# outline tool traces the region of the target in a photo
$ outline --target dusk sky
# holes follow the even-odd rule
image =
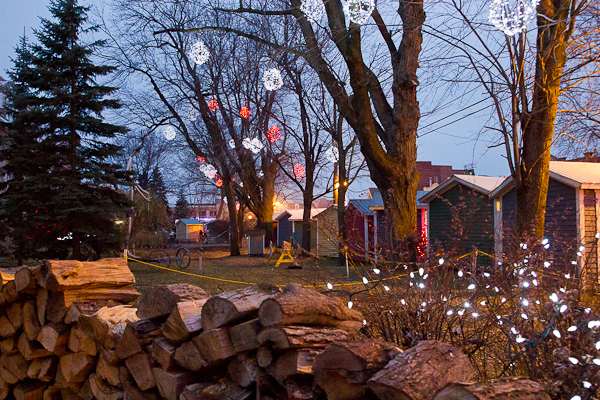
[[[448,124],[471,112],[478,110],[479,105],[445,119],[442,119],[453,112],[447,111],[421,119],[420,126],[423,131],[432,132],[417,140],[419,160],[426,161],[431,161],[435,164],[450,165],[457,169],[461,169],[466,165],[474,164],[476,175],[498,176],[508,175],[507,163],[502,156],[503,147],[496,148],[486,152],[486,144],[480,142],[476,143],[471,137],[482,123],[477,118],[477,113],[454,123]],[[9,58],[14,58],[14,47],[18,45],[19,37],[23,35],[24,27],[27,37],[33,40],[33,29],[39,28],[40,23],[38,16],[49,17],[48,7],[48,0],[0,0],[0,68],[0,76],[7,78],[6,70],[13,66]],[[82,4],[100,4],[104,0],[97,0],[93,2],[87,1]],[[421,104],[426,100],[421,99]],[[362,186],[369,184],[364,182]]]

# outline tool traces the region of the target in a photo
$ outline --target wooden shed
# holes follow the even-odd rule
[[[470,253],[474,247],[483,252],[492,255],[494,251],[494,212],[492,199],[488,195],[503,182],[505,178],[467,175],[454,175],[420,198],[420,202],[427,204],[427,236],[429,240],[428,254],[433,254],[439,250],[456,251],[461,255]],[[478,265],[491,265],[494,261],[489,257],[482,255],[478,258]]]
[[[331,206],[326,209],[315,216],[314,219],[316,226],[316,253],[318,257],[338,257],[339,251],[339,239],[337,206]]]
[[[176,228],[176,240],[198,240],[200,232],[204,230],[204,223],[198,220],[194,219],[183,218],[175,221]]]
[[[599,214],[600,192],[600,163],[557,161],[550,161],[550,172],[545,219],[545,235],[550,241],[549,256],[552,262],[552,268],[563,273],[567,272],[582,277],[589,282],[599,283],[598,268],[599,250],[597,234],[600,230]],[[495,233],[496,241],[495,252],[497,257],[501,257],[515,249],[518,244],[514,237],[514,232],[517,201],[512,177],[509,177],[489,195],[495,203],[496,225]],[[580,246],[585,246],[581,258],[577,254]],[[571,262],[576,260],[576,266]]]
[[[298,245],[302,246],[302,231],[303,209],[289,209],[276,214],[273,219],[277,224],[277,247],[283,247],[283,242],[285,241],[289,242],[292,237]],[[311,249],[316,248],[316,225],[311,227],[312,231],[311,238]],[[311,219],[319,213],[325,210],[324,208],[313,208],[311,211]]]
[[[368,208],[372,203],[371,199],[351,199],[348,204],[345,211],[346,245],[348,247],[349,257],[366,261],[370,258],[374,257],[374,214],[376,213]]]

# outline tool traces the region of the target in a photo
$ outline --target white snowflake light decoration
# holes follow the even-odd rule
[[[210,164],[203,164],[200,168],[200,170],[204,173],[207,178],[212,179],[216,176],[217,171],[215,167]]]
[[[526,26],[537,16],[536,8],[541,0],[493,0],[490,5],[489,16],[489,22],[508,36],[512,36],[525,30]]]
[[[283,80],[280,72],[277,68],[273,68],[265,71],[262,78],[265,88],[269,91],[273,91],[277,90],[283,86]]]
[[[264,175],[263,171],[262,170],[258,170],[260,171],[257,171],[257,176],[259,179],[263,177]]]
[[[264,146],[261,141],[256,138],[253,139],[245,138],[242,143],[243,147],[250,150],[255,154],[261,151]]]
[[[344,11],[347,17],[353,22],[357,24],[364,24],[369,18],[375,7],[374,0],[347,0],[344,6]]]
[[[165,138],[168,140],[172,140],[175,138],[176,134],[175,130],[172,126],[168,126],[163,133]]]
[[[199,115],[198,111],[192,108],[188,111],[187,116],[188,119],[193,122],[194,121],[198,118]]]
[[[229,144],[230,148],[234,149],[235,147],[235,143],[234,139],[230,139],[229,142]]]
[[[331,146],[325,153],[325,155],[328,161],[333,163],[337,163],[339,160],[339,151],[337,147],[335,146]]]
[[[324,4],[322,0],[304,0],[301,5],[300,9],[306,16],[309,21],[314,22],[319,22],[322,18],[325,12]]]
[[[197,41],[191,48],[188,54],[193,61],[199,66],[203,65],[207,61],[210,56],[210,52],[202,41]]]

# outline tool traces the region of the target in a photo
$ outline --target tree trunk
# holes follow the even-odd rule
[[[238,234],[237,221],[236,199],[232,184],[230,180],[224,182],[223,186],[227,199],[227,203],[229,214],[230,236],[230,256],[236,256],[240,255],[239,238]]]
[[[302,249],[307,252],[311,252],[311,212],[313,197],[313,192],[312,185],[309,181],[309,177],[307,175],[307,180],[305,188],[303,195],[303,203],[304,207],[303,212],[303,217],[301,239],[302,243],[301,244]]]
[[[538,7],[538,13],[545,17],[538,17],[537,51],[535,80],[532,109],[525,122],[521,163],[521,183],[515,179],[517,196],[517,235],[529,232],[540,238],[544,234],[545,212],[548,187],[550,153],[559,96],[562,71],[566,61],[566,52],[567,42],[571,34],[570,28],[567,24],[570,15],[570,2],[565,0],[555,1],[543,0]]]

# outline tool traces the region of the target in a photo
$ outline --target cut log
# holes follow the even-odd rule
[[[231,327],[229,330],[231,341],[235,351],[239,353],[260,348],[260,344],[257,339],[259,331],[261,330],[262,326],[257,318]]]
[[[71,351],[75,353],[79,352],[83,352],[91,356],[97,356],[97,348],[94,340],[91,334],[84,331],[80,329],[76,326],[72,326],[69,337],[68,342],[68,347]]]
[[[102,358],[106,360],[109,364],[117,364],[120,360],[117,356],[115,350],[109,350],[101,346],[99,352],[100,358]]]
[[[229,325],[239,321],[254,318],[258,315],[258,310],[262,302],[280,292],[279,288],[272,286],[250,286],[237,290],[223,293],[208,299],[202,310],[202,323],[204,330],[212,330],[222,326]]]
[[[10,392],[10,388],[7,382],[6,382],[0,378],[0,400],[3,400],[8,397],[8,396]]]
[[[531,400],[551,400],[550,396],[539,383],[520,377],[508,377],[494,380],[488,382],[468,383],[451,383],[436,393],[432,400],[491,400],[508,399]]]
[[[178,303],[171,313],[162,327],[162,332],[164,336],[172,342],[177,344],[182,343],[201,331],[202,327],[201,320],[201,312],[203,305],[207,302],[206,298],[201,300],[197,300]]]
[[[101,400],[118,400],[123,399],[124,395],[123,391],[102,381],[96,374],[91,374],[89,378],[89,383],[93,394],[96,399]]]
[[[165,371],[160,368],[153,368],[153,372],[158,390],[162,397],[168,400],[178,400],[180,395],[186,386],[194,382],[198,379],[193,372],[185,371]]]
[[[27,378],[27,371],[29,366],[29,362],[17,351],[13,351],[12,353],[0,356],[0,362],[2,366],[20,380],[23,380]]]
[[[332,400],[354,400],[363,399],[366,395],[366,387],[365,382],[375,373],[381,369],[394,357],[402,351],[392,344],[375,339],[346,342],[342,342],[329,346],[314,359],[313,368],[316,383],[327,393],[327,397]]]
[[[201,382],[199,383],[195,383],[191,385],[186,386],[180,396],[179,400],[202,400],[201,394],[202,390],[211,385],[211,383],[205,382]]]
[[[82,400],[94,400],[95,398],[94,394],[92,390],[90,381],[90,377],[88,377],[77,394]]]
[[[41,343],[43,347],[54,354],[59,357],[63,356],[67,351],[70,330],[68,325],[61,323],[49,323],[41,328],[37,336],[37,341]]]
[[[156,384],[151,366],[149,360],[148,354],[144,352],[140,352],[130,357],[124,362],[134,379],[138,387],[142,390],[147,390],[156,386]]]
[[[21,303],[14,303],[6,308],[6,313],[7,317],[13,326],[14,329],[17,330],[21,329],[23,324],[23,311]]]
[[[151,351],[152,358],[161,365],[162,369],[166,371],[169,371],[176,367],[176,363],[174,357],[176,351],[176,347],[166,339],[161,337],[154,340],[152,344]]]
[[[240,353],[228,364],[228,371],[233,381],[241,387],[249,387],[252,383],[256,382],[259,378],[265,374],[265,372],[258,364],[255,356],[248,353]]]
[[[39,288],[36,297],[36,306],[38,318],[38,321],[40,324],[42,326],[46,324],[46,311],[49,294],[48,290],[44,288]]]
[[[295,350],[289,351],[279,357],[276,362],[272,364],[267,368],[267,372],[277,380],[282,385],[287,378],[297,375],[312,375],[312,367],[315,358],[319,352],[314,350]]]
[[[99,344],[108,349],[115,349],[117,344],[125,330],[126,324],[137,321],[136,310],[135,308],[120,305],[113,307],[103,307],[95,313],[91,315],[80,315],[77,325],[87,333],[92,333],[97,345]]]
[[[148,290],[140,299],[140,305],[138,309],[137,314],[140,319],[148,319],[170,315],[178,303],[181,302],[206,299],[211,295],[199,287],[189,284],[183,283],[181,284],[159,285]]]
[[[49,292],[47,301],[46,302],[46,316],[47,320],[57,323],[63,321],[68,310],[68,307],[66,306],[64,294],[63,292],[57,292]]]
[[[40,329],[40,326],[35,305],[35,301],[32,300],[27,302],[23,305],[23,330],[27,336],[30,341],[35,340]]]
[[[44,392],[42,400],[62,400],[61,394],[61,390],[54,386],[50,386],[52,387],[47,388]]]
[[[142,351],[144,347],[151,343],[153,339],[161,335],[161,320],[157,319],[150,320],[142,320],[126,324],[123,334],[116,347],[116,354],[121,359],[125,359],[133,355]]]
[[[11,352],[16,349],[17,349],[17,341],[14,336],[8,338],[1,341],[0,342],[0,351],[2,354],[6,354]]]
[[[33,271],[29,268],[24,268],[16,272],[14,281],[15,283],[15,288],[17,292],[22,293],[33,295],[37,294],[37,290],[36,279],[37,271],[34,267]]]
[[[324,327],[332,327],[352,331],[357,331],[363,327],[363,317],[358,311],[350,309],[341,299],[324,295],[314,290],[303,288],[300,284],[288,284],[283,293],[263,301],[259,309],[259,320],[265,326],[278,325],[316,325]]]
[[[7,317],[6,315],[2,314],[0,317],[0,337],[5,338],[13,336],[16,332],[15,328]]]
[[[158,393],[157,389],[153,389],[146,391],[142,391],[133,384],[129,382],[122,383],[123,384],[127,400],[162,400],[162,397]]]
[[[193,340],[205,360],[210,363],[227,359],[235,354],[228,332],[228,328],[222,327],[211,331],[204,332],[198,336],[194,337]]]
[[[67,383],[83,383],[94,368],[95,364],[94,358],[83,352],[76,353],[70,353],[60,358],[58,369]]]
[[[290,348],[310,348],[308,347],[322,348],[339,341],[347,341],[353,338],[353,334],[341,329],[323,328],[296,326],[271,326],[261,330],[257,338],[258,342],[262,345],[269,344],[276,350],[284,350]]]
[[[188,341],[183,343],[176,351],[174,355],[174,359],[177,364],[186,369],[193,371],[198,371],[207,366],[208,364],[206,360],[202,356],[196,344],[192,341]]]
[[[415,346],[399,354],[369,380],[368,385],[375,394],[382,400],[401,399],[405,400],[430,399],[431,395],[449,383],[469,381],[473,373],[473,367],[467,356],[458,349],[448,344],[437,341],[421,341]]]
[[[231,399],[242,400],[247,399],[254,394],[252,390],[241,388],[231,380],[225,380],[218,383],[205,387],[200,393],[199,399],[206,400],[227,400]]]
[[[120,372],[118,366],[109,364],[109,362],[102,357],[99,357],[96,367],[96,375],[98,376],[113,386],[121,386],[120,377]]]
[[[19,294],[16,289],[16,285],[13,279],[3,285],[1,289],[2,294],[4,299],[6,303],[10,304],[14,302],[19,298]]]
[[[16,384],[19,380],[19,378],[14,375],[14,374],[4,367],[5,366],[0,365],[0,379],[1,379],[9,384]]]
[[[48,358],[37,359],[33,360],[29,366],[27,372],[27,376],[32,379],[37,379],[41,381],[48,382],[54,379],[58,362],[58,359],[55,357],[46,357]]]
[[[42,398],[44,392],[47,387],[47,385],[39,381],[29,381],[18,384],[13,390],[13,393],[16,400],[38,400]]]
[[[75,260],[45,260],[39,270],[38,275],[38,282],[41,287],[45,287],[52,291],[62,291],[83,289],[82,291],[106,287],[118,287],[131,285],[135,282],[135,278],[129,269],[125,258],[110,258],[92,262],[82,262]]]
[[[265,347],[260,347],[257,352],[257,361],[259,365],[260,366],[264,368],[265,368],[272,364],[274,358],[272,352],[269,348]]]
[[[19,351],[23,356],[27,360],[32,360],[38,358],[42,358],[47,357],[52,355],[52,353],[45,349],[38,343],[34,341],[30,341],[27,337],[25,333],[22,333],[19,338],[18,343],[18,347]]]

